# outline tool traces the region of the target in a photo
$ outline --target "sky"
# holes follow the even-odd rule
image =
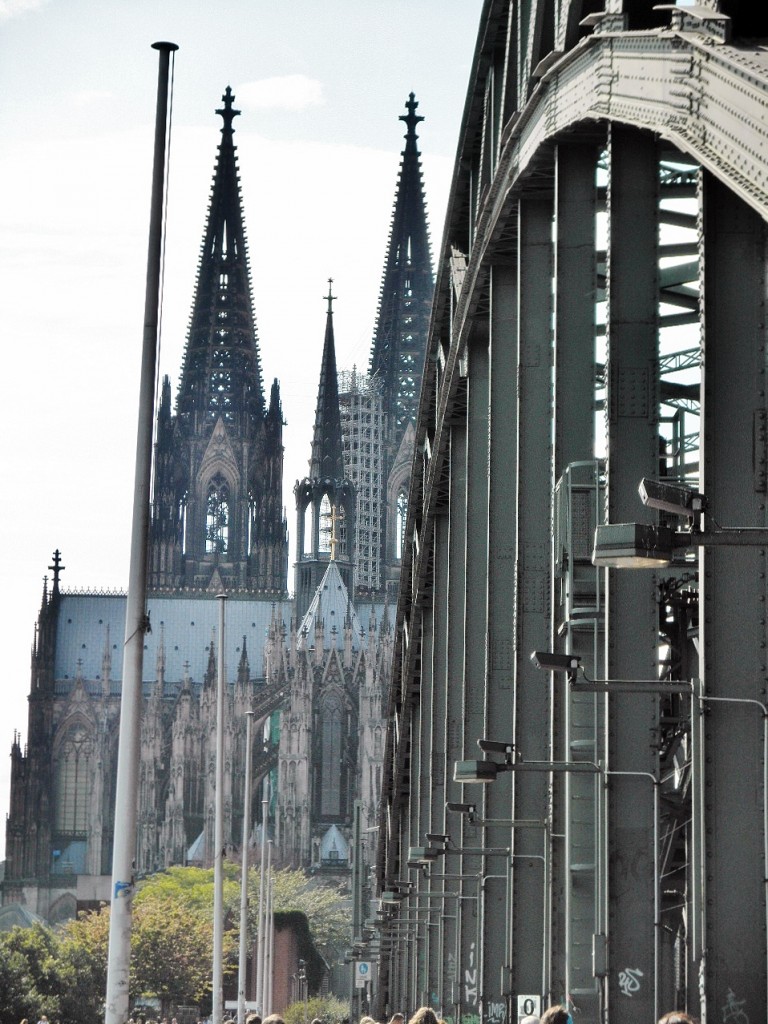
[[[483,0],[219,0],[207,4],[165,0],[0,0],[0,336],[7,359],[3,382],[1,463],[5,498],[0,504],[0,531],[5,538],[0,592],[4,662],[0,720],[0,811],[8,813],[10,747],[16,730],[26,744],[31,644],[44,581],[55,548],[62,551],[63,589],[123,589],[127,586],[158,56],[151,43],[163,39],[179,45],[173,64],[173,105],[159,370],[178,382],[221,123],[215,113],[227,84],[241,113],[234,123],[265,389],[279,379],[285,420],[285,499],[294,561],[293,483],[307,472],[325,322],[327,279],[333,278],[335,337],[339,370],[368,365],[405,127],[398,119],[412,90],[425,120],[418,128],[433,254],[437,254]]]

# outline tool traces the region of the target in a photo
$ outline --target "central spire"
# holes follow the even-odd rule
[[[333,323],[333,301],[337,298],[332,293],[331,287],[333,279],[328,278],[328,293],[324,298],[327,303],[326,327],[322,359],[311,456],[310,477],[317,480],[330,479],[339,481],[345,478],[338,390],[338,381]]]

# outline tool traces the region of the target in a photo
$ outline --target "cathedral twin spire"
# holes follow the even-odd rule
[[[231,90],[228,86],[223,96],[224,106],[217,111],[224,121],[199,264],[196,290],[184,359],[178,405],[179,416],[196,422],[201,429],[204,421],[214,422],[220,417],[227,423],[235,423],[240,431],[250,435],[265,406],[260,355],[254,319],[247,243],[240,193],[240,185],[232,123],[240,111],[234,109]]]
[[[268,409],[265,404],[260,354],[253,310],[249,262],[233,127],[236,111],[231,89],[227,86],[219,111],[223,124],[204,234],[175,415],[171,414],[170,381],[164,381],[158,420],[153,498],[150,584],[157,589],[205,590],[221,585],[226,589],[285,593],[287,578],[287,529],[282,510],[282,411],[277,380],[272,387]]]
[[[223,121],[175,412],[171,410],[170,382],[164,381],[158,419],[152,517],[151,586],[159,589],[206,590],[220,581],[225,588],[284,593],[287,582],[287,528],[282,512],[282,409],[276,380],[266,406],[259,347],[253,310],[249,262],[233,124],[238,113],[228,86],[218,112]],[[416,417],[433,286],[432,268],[416,130],[421,118],[412,93],[401,118],[407,127],[371,355],[371,371],[382,391],[388,449],[381,477],[385,480],[408,426]],[[352,591],[351,563],[354,557],[355,487],[345,471],[333,324],[333,295],[329,281],[325,335],[309,476],[296,486],[299,525],[298,562],[326,560],[321,541],[321,523],[328,503],[346,518],[340,537],[339,560],[350,565],[348,585]],[[375,513],[385,520],[387,497],[382,488]],[[319,580],[310,572],[308,599]],[[310,506],[314,523],[304,525]]]

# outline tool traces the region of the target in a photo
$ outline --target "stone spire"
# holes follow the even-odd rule
[[[252,303],[249,260],[232,121],[240,112],[234,109],[232,91],[228,86],[223,96],[224,106],[217,111],[224,121],[200,257],[194,302],[184,359],[178,406],[180,416],[213,425],[220,418],[246,432],[256,427],[253,421],[263,416],[265,405],[259,350]]]
[[[282,411],[278,381],[272,384],[268,408],[265,401],[259,346],[253,310],[248,253],[233,126],[237,112],[228,86],[219,111],[223,125],[200,255],[196,285],[175,414],[171,410],[171,386],[167,377],[163,382],[158,416],[152,503],[150,587],[157,590],[259,591],[282,595],[286,593],[288,560],[287,527],[283,513],[282,480],[283,470]]]
[[[333,320],[333,302],[336,298],[331,292],[332,278],[328,278],[328,295],[324,297],[327,302],[326,326],[318,392],[310,466],[310,478],[318,480],[326,479],[341,480],[344,476],[342,437],[339,404],[338,383]]]
[[[332,279],[329,279],[325,333],[310,461],[310,475],[295,484],[297,516],[297,557],[295,583],[296,615],[299,620],[303,618],[331,558],[337,561],[347,589],[352,589],[355,524],[355,487],[345,470],[334,337]]]
[[[407,114],[399,116],[407,128],[382,282],[370,364],[371,374],[378,374],[383,381],[384,407],[392,428],[392,445],[396,449],[408,423],[416,419],[434,285],[430,244],[416,127],[423,117],[416,114],[417,103],[412,92],[406,104]]]

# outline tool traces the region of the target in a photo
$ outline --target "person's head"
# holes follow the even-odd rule
[[[541,1024],[573,1024],[570,1013],[567,1007],[563,1005],[558,1005],[548,1008],[540,1019]]]
[[[664,1014],[659,1020],[658,1024],[696,1024],[695,1018],[682,1011],[671,1011]]]
[[[438,1024],[438,1019],[435,1013],[430,1007],[425,1006],[420,1008],[414,1013],[410,1019],[409,1024]]]
[[[254,1012],[250,1014],[246,1017],[246,1024],[262,1024],[262,1019],[260,1015]]]
[[[389,1024],[404,1024],[405,1018],[402,1013],[397,1012],[393,1014],[390,1020]]]
[[[540,1024],[540,1018],[535,1015],[528,1015],[523,1017],[520,1024]]]
[[[277,1014],[270,1014],[263,1020],[262,1024],[285,1024],[285,1022],[281,1016]]]

